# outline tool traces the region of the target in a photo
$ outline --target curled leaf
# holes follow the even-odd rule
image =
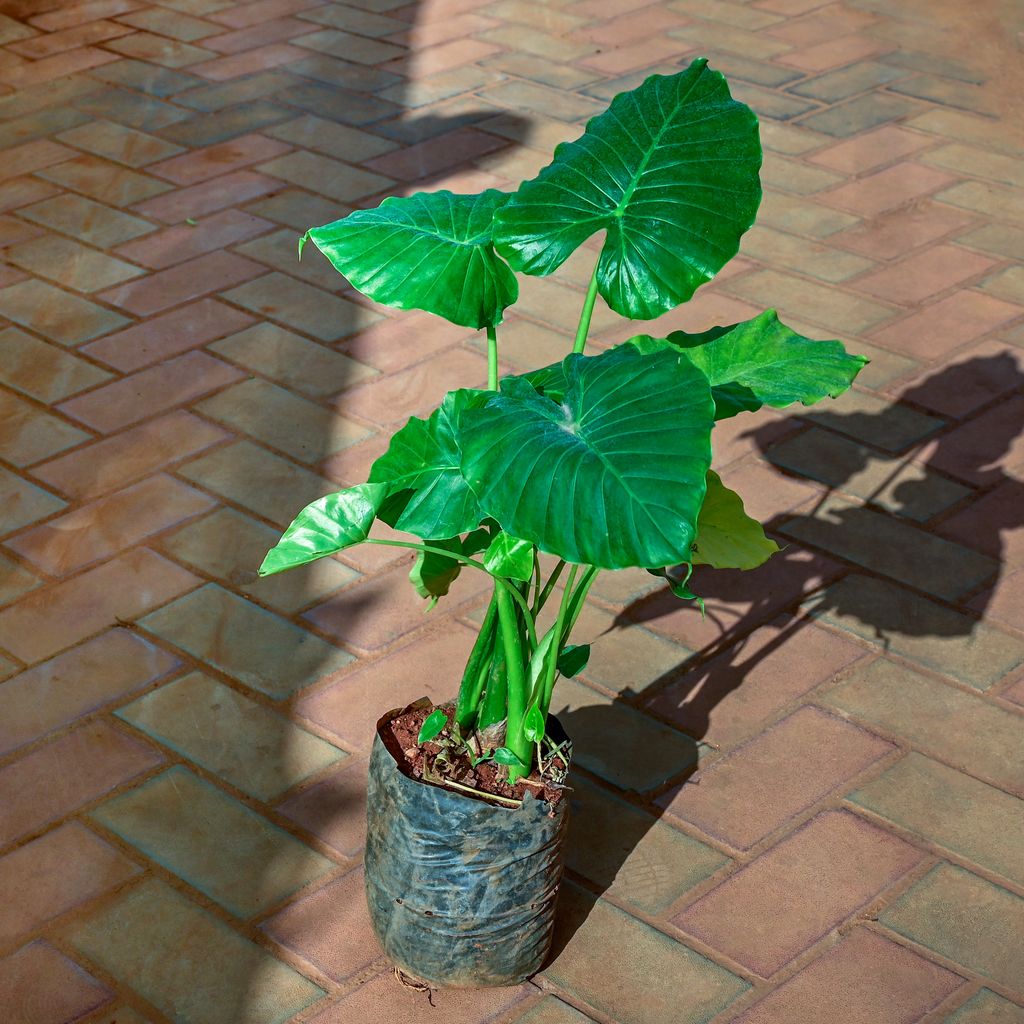
[[[526,713],[524,720],[523,729],[526,739],[532,743],[537,743],[541,741],[545,733],[545,717],[536,704],[531,704]]]
[[[493,760],[501,765],[512,768],[518,768],[524,773],[528,771],[528,766],[510,749],[506,747],[499,747],[494,751]]]
[[[365,540],[376,515],[388,492],[387,484],[365,483],[328,495],[313,502],[301,511],[276,544],[266,555],[259,569],[259,575],[266,576],[296,567],[345,549]]]

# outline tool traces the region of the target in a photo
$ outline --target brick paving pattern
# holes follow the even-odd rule
[[[1024,177],[1019,117],[1021,12],[1013,3],[856,0],[344,0],[4,0],[0,5],[0,706],[0,1018],[7,1024],[269,1024],[275,1022],[727,1024],[1023,1024],[1024,994]],[[645,332],[735,322],[771,305],[806,334],[840,338],[873,359],[853,390],[835,403],[726,421],[716,430],[717,467],[786,548],[753,574],[698,572],[708,618],[668,596],[641,570],[603,576],[582,623],[598,647],[584,678],[561,683],[554,707],[577,742],[575,817],[553,961],[532,983],[506,990],[420,994],[397,984],[369,930],[361,877],[366,758],[373,722],[385,708],[453,693],[487,589],[467,574],[429,617],[405,580],[409,558],[397,548],[357,549],[285,577],[257,579],[260,557],[304,502],[362,479],[398,424],[487,375],[479,336],[420,314],[376,308],[348,288],[312,247],[295,260],[297,233],[397,191],[512,189],[617,92],[706,53],[763,122],[765,200],[738,258],[691,302]],[[506,368],[535,366],[565,354],[593,255],[585,250],[551,278],[522,281],[523,302],[500,332]],[[595,345],[636,333],[599,307]]]

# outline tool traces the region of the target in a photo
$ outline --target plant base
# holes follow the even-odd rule
[[[389,711],[378,723],[369,768],[367,842],[365,860],[366,888],[372,926],[386,954],[405,973],[433,987],[470,988],[515,985],[527,979],[541,968],[551,945],[557,894],[562,872],[569,800],[552,805],[527,793],[520,808],[505,807],[405,776],[380,737],[383,725],[406,709]],[[552,719],[549,728],[562,730]]]

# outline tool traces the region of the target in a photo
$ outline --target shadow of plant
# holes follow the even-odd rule
[[[725,753],[757,734],[757,722],[738,724],[734,712],[723,712],[761,665],[774,656],[777,663],[816,619],[943,671],[978,673],[981,686],[999,677],[1009,665],[987,664],[992,630],[980,622],[1002,565],[1006,534],[1024,525],[1024,483],[1004,470],[1003,463],[1022,429],[1020,416],[1002,415],[1000,407],[1024,386],[1024,375],[1010,352],[947,366],[875,413],[820,411],[769,422],[748,434],[769,462],[827,487],[810,510],[773,517],[765,526],[784,548],[764,565],[750,572],[696,568],[689,585],[706,601],[706,617],[662,588],[623,608],[608,631],[611,643],[622,629],[651,624],[695,647],[694,653],[640,690],[624,687],[616,698],[559,707],[559,688],[552,706],[576,747],[568,864],[573,906],[559,917],[552,961],[586,922],[590,909],[605,892],[645,913],[659,914],[726,861],[717,852],[658,820],[680,786],[699,785],[701,756],[720,748],[710,740],[721,733]],[[918,567],[931,592],[900,578],[905,553],[886,551],[868,567],[869,543],[884,544],[889,528],[969,544],[962,557],[975,576],[937,599],[949,570],[939,547],[927,552],[935,563]],[[677,759],[667,778],[632,787],[614,767],[651,761],[650,748],[659,737],[640,721],[639,708],[657,717],[672,736]],[[936,419],[924,436],[889,451],[887,427],[908,412],[923,417],[951,405],[966,417],[948,426]],[[771,714],[789,712],[808,697],[796,692]],[[864,539],[863,547],[850,544],[850,535]],[[625,802],[616,789],[633,790]]]

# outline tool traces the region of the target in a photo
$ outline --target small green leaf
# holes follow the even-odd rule
[[[302,510],[285,532],[275,547],[268,552],[259,569],[260,576],[271,575],[315,560],[342,550],[365,540],[380,506],[388,492],[387,484],[365,483],[326,496],[315,501]]]
[[[780,322],[774,309],[770,309],[751,320],[725,327],[715,327],[698,334],[676,331],[661,339],[639,334],[627,343],[645,352],[658,351],[670,345],[681,352],[708,377],[716,406],[716,420],[728,418],[742,411],[755,411],[763,405],[781,408],[797,402],[808,406],[827,396],[834,398],[846,391],[868,360],[864,357],[848,354],[841,342],[834,340],[818,341],[802,336]]]
[[[518,768],[525,773],[529,768],[513,751],[506,747],[500,747],[495,750],[493,754],[493,760],[502,765],[507,767]]]
[[[521,581],[529,581],[532,577],[534,569],[533,545],[529,541],[522,540],[502,531],[497,534],[485,553],[483,561],[488,571],[496,575]]]
[[[448,720],[445,711],[440,708],[436,708],[426,719],[420,729],[417,742],[422,744],[436,737],[447,724]]]
[[[447,595],[451,585],[460,574],[462,566],[458,560],[430,551],[420,551],[409,574],[410,581],[420,596],[435,603],[438,597]],[[457,537],[452,539],[431,541],[431,545],[461,554],[461,539]]]
[[[762,525],[746,514],[740,496],[724,485],[716,473],[709,470],[707,477],[707,491],[697,522],[697,536],[692,548],[692,562],[723,569],[754,569],[779,550],[778,544],[766,537]]]
[[[430,600],[429,610],[433,608],[439,598],[448,594],[451,585],[459,575],[463,566],[462,562],[434,551],[420,551],[409,574],[410,581],[421,597]],[[487,547],[490,540],[489,530],[481,528],[468,534],[465,538],[436,539],[429,542],[432,547],[439,547],[456,554],[471,557]]]
[[[310,230],[307,235],[356,289],[382,304],[404,309],[423,309],[464,327],[479,328],[500,324],[504,309],[518,298],[518,286],[514,275],[492,246],[493,213],[507,202],[510,195],[492,189],[477,195],[455,195],[446,190],[385,199],[377,209],[355,211],[340,221]]]
[[[591,651],[591,645],[586,644],[582,645],[567,645],[559,657],[557,667],[563,677],[572,678],[584,669],[588,663]]]
[[[532,743],[538,743],[543,739],[545,732],[545,717],[537,705],[531,704],[526,713],[524,718],[523,729],[524,734],[527,740]]]

